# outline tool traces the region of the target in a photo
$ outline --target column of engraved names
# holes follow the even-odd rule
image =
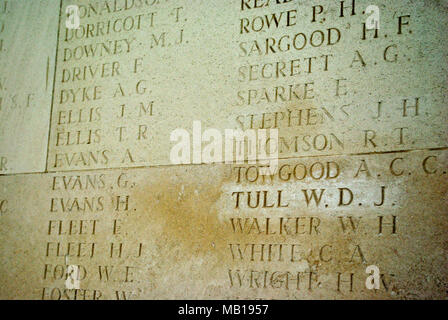
[[[138,263],[144,253],[143,244],[136,239],[128,239],[126,222],[135,211],[132,207],[130,189],[135,186],[125,174],[113,174],[96,173],[77,175],[54,175],[50,179],[49,217],[42,224],[47,239],[44,245],[43,286],[40,292],[42,300],[88,300],[111,299],[131,299],[137,297],[138,283],[142,281]]]
[[[183,7],[172,1],[153,0],[144,2],[132,1],[92,1],[87,4],[80,3],[79,8],[81,24],[79,29],[68,29],[61,23],[55,96],[49,161],[48,166],[49,170],[78,168],[138,166],[150,162],[155,148],[159,143],[154,124],[162,109],[155,93],[158,84],[154,79],[152,73],[151,56],[158,50],[165,50],[173,46],[181,45],[184,41],[183,28],[185,21],[181,20]]]
[[[239,289],[256,289],[288,291],[302,296],[322,291],[335,295],[368,294],[364,284],[366,279],[365,268],[370,264],[381,265],[381,287],[372,295],[397,295],[394,267],[386,257],[392,253],[385,245],[403,253],[398,236],[400,232],[400,212],[395,209],[403,204],[396,197],[400,189],[384,182],[392,176],[404,181],[408,176],[396,174],[396,157],[384,159],[356,157],[348,161],[337,157],[326,157],[321,160],[290,160],[281,162],[278,173],[271,176],[261,176],[260,166],[234,166],[233,171],[234,184],[226,194],[232,208],[226,214],[226,225],[232,235],[227,241],[228,256],[231,264],[228,268],[229,287]],[[422,175],[427,168],[414,164],[409,166],[414,174]],[[420,163],[426,163],[424,153],[419,158]],[[380,166],[371,167],[372,163],[380,163]]]
[[[302,5],[298,5],[296,1],[288,0],[286,1],[239,1],[240,17],[238,21],[239,40],[238,47],[239,56],[243,62],[238,68],[238,80],[241,84],[241,89],[237,93],[237,106],[243,110],[235,119],[241,129],[264,129],[275,128],[279,129],[280,156],[290,152],[302,152],[340,150],[344,148],[344,138],[340,133],[322,132],[328,120],[328,109],[316,107],[314,100],[321,94],[316,90],[316,86],[322,86],[327,80],[324,75],[334,70],[335,57],[330,48],[339,45],[345,33],[339,27],[318,25],[319,29],[304,27],[304,14],[312,8]],[[304,135],[296,135],[304,131]]]
[[[276,128],[280,129],[279,144],[280,156],[319,154],[333,154],[405,149],[440,146],[440,142],[429,143],[420,136],[433,133],[441,124],[436,112],[429,110],[439,105],[431,105],[439,99],[430,96],[430,84],[416,86],[401,86],[408,81],[413,84],[415,69],[411,67],[417,64],[429,75],[425,62],[418,54],[419,47],[410,47],[405,44],[423,35],[413,32],[413,19],[404,5],[396,7],[388,3],[381,6],[382,11],[381,29],[367,29],[368,14],[364,11],[368,5],[365,1],[323,2],[315,5],[298,5],[296,1],[242,1],[237,2],[241,15],[238,21],[239,40],[238,53],[244,62],[238,68],[238,80],[242,85],[236,96],[236,105],[242,112],[234,118],[242,129],[263,129]],[[421,132],[424,122],[435,122],[435,128],[425,128],[424,135],[416,136],[413,129],[418,126]]]

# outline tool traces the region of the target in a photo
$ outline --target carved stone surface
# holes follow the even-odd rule
[[[49,0],[39,0],[37,1],[0,1],[0,173],[41,172],[45,170],[49,127],[49,117],[52,98],[55,58],[55,52],[59,7],[55,1]]]
[[[321,1],[314,3],[295,0],[185,1],[177,0],[41,1],[25,2],[0,0],[0,68],[0,159],[0,220],[0,299],[220,299],[447,299],[448,184],[447,79],[447,1],[375,1]],[[253,130],[278,129],[278,169],[266,175],[262,161],[225,162],[227,129]],[[173,160],[176,132],[188,135],[187,160],[180,163]],[[12,105],[14,93],[18,98],[33,93],[33,105]],[[214,160],[210,164],[206,152],[212,145]],[[80,25],[72,29],[78,13]]]

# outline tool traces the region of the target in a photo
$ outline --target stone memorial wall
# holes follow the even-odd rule
[[[442,299],[448,298],[448,133],[447,84],[448,50],[448,1],[436,0],[315,0],[0,0],[0,298],[58,300],[153,299]]]

